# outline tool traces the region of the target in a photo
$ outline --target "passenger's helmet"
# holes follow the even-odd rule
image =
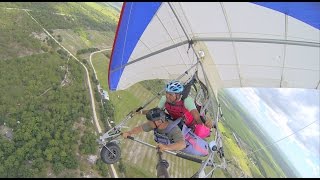
[[[155,108],[154,108],[148,111],[146,115],[146,118],[151,121],[156,121],[160,119],[165,120],[166,114],[165,116],[165,112],[161,109],[157,107]]]
[[[173,93],[177,93],[181,94],[184,89],[183,85],[178,81],[174,80],[175,81],[170,81],[166,86],[166,92]]]

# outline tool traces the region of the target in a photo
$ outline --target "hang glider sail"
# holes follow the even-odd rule
[[[320,3],[278,2],[260,2],[256,3],[236,2],[153,2],[137,2],[131,3],[127,2],[123,4],[114,43],[109,70],[109,88],[114,91],[125,89],[142,80],[155,79],[175,79],[193,65],[197,63],[197,59],[201,58],[203,65],[199,73],[199,79],[205,79],[201,72],[205,72],[211,86],[215,92],[220,88],[241,87],[299,88],[314,89],[319,89],[320,49]]]
[[[320,3],[300,3],[292,2],[288,3],[268,2],[249,3],[243,2],[136,2],[128,2],[123,4],[112,51],[108,74],[110,91],[123,90],[140,81],[152,79],[180,79],[184,82],[195,77],[200,85],[198,93],[195,99],[201,102],[200,114],[206,112],[206,108],[212,111],[208,116],[213,119],[215,132],[214,139],[210,143],[210,153],[204,160],[189,156],[180,152],[171,154],[202,164],[200,168],[192,177],[211,177],[216,168],[226,169],[226,162],[224,156],[222,136],[219,131],[218,122],[223,116],[220,105],[217,101],[218,90],[222,88],[241,87],[299,88],[320,90],[320,30]],[[157,97],[154,97],[144,105],[131,112],[117,125],[101,136],[98,142],[102,145],[101,156],[104,162],[112,164],[118,161],[121,155],[118,143],[123,125],[133,117],[134,111],[138,112]],[[216,163],[213,159],[217,153],[220,158],[220,164]],[[154,146],[130,137],[135,141],[152,147]],[[167,165],[159,169],[165,172]],[[160,173],[167,178],[168,174]],[[214,92],[215,98],[211,97]]]

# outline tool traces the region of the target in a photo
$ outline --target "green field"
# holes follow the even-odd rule
[[[0,14],[1,18],[0,19],[0,58],[1,60],[5,59],[9,59],[17,57],[22,57],[41,52],[41,42],[31,36],[33,32],[38,32],[42,31],[40,27],[29,17],[27,15],[25,12],[21,11],[5,10],[1,9]]]
[[[91,121],[91,111],[88,91],[83,67],[72,58],[68,59],[68,54],[43,31],[42,27],[46,28],[59,42],[75,55],[77,51],[93,47],[100,48],[107,48],[112,45],[116,23],[115,16],[116,10],[106,6],[97,5],[108,9],[102,13],[93,8],[94,3],[40,3],[24,2],[9,3],[0,3],[1,14],[0,27],[0,62],[1,73],[0,77],[1,91],[0,102],[0,139],[1,143],[0,150],[0,177],[110,177],[107,166],[98,160],[96,164],[90,164],[87,159],[91,155],[99,154],[96,142],[97,136],[95,129]],[[13,129],[13,140],[7,139],[1,130]],[[23,10],[6,8],[19,8],[30,9],[29,13],[42,25],[40,26]],[[85,53],[79,57],[89,67],[87,62],[89,55]],[[68,80],[62,85],[63,79]],[[67,13],[62,15],[56,13]]]

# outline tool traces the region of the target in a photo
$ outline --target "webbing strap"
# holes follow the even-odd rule
[[[170,122],[166,129],[165,128],[164,133],[169,133],[174,127],[180,123],[181,119],[182,118],[178,118],[178,119],[172,122]]]

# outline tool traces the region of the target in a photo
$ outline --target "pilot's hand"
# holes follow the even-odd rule
[[[141,110],[137,112],[136,111],[132,111],[132,115],[134,116],[135,115],[141,115],[142,114],[142,110]]]
[[[162,152],[166,150],[168,150],[168,149],[167,145],[163,144],[158,143],[160,144],[157,145],[157,149],[158,147],[161,152]]]
[[[124,138],[128,138],[128,136],[131,136],[131,133],[127,132],[123,132],[122,135]]]
[[[205,126],[211,129],[213,125],[212,121],[211,120],[207,120],[205,123]]]

